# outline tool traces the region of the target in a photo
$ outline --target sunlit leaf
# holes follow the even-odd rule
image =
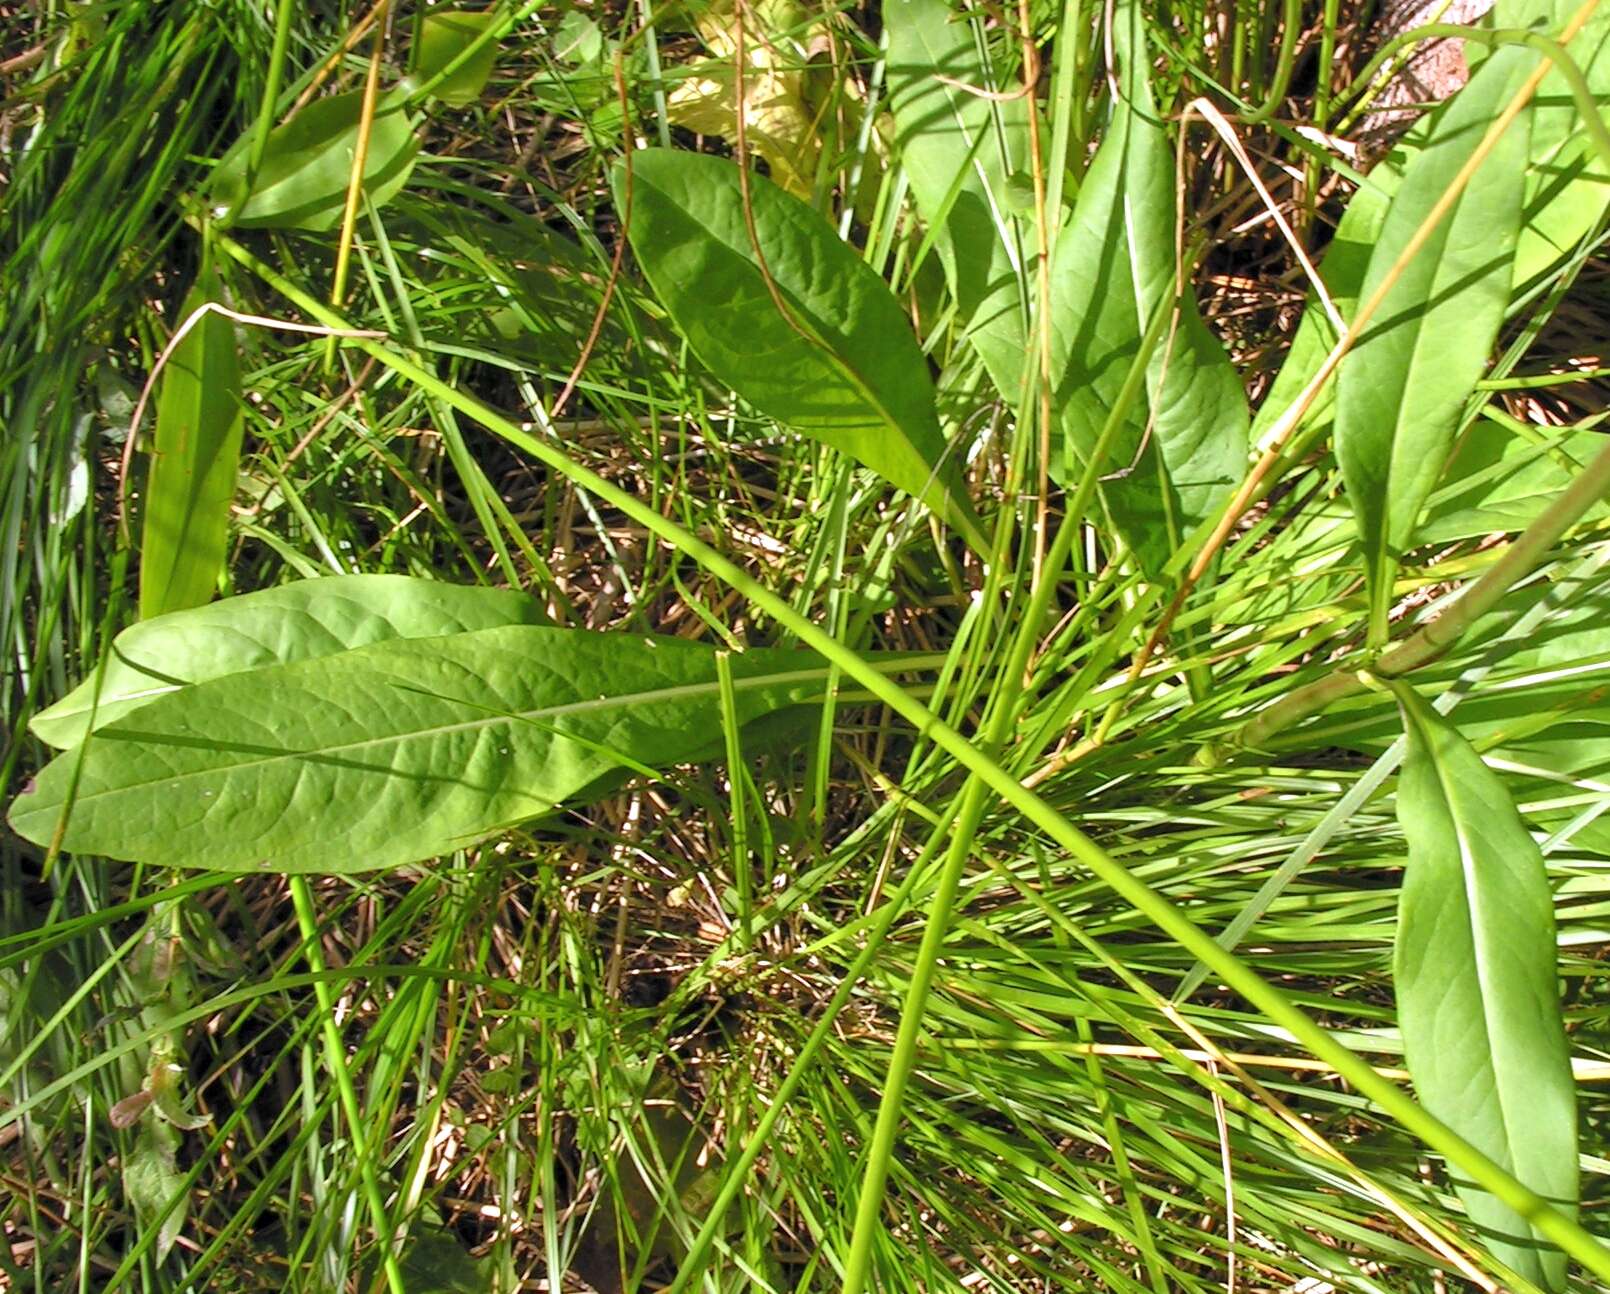
[[[1151,94],[1139,6],[1123,5],[1113,19],[1123,92],[1115,103],[1111,122],[1079,192],[1072,218],[1059,235],[1051,269],[1057,402],[1066,436],[1065,451],[1051,466],[1063,482],[1077,480],[1101,433],[1155,311],[1176,295],[1174,154]],[[1154,575],[1194,526],[1215,512],[1246,468],[1248,414],[1241,384],[1218,341],[1203,323],[1188,285],[1178,301],[1178,317],[1147,364],[1146,401],[1137,402],[1100,471],[1107,477],[1102,489],[1117,528],[1145,568]]]
[[[153,458],[145,489],[140,568],[140,610],[143,618],[204,604],[216,591],[228,539],[230,508],[236,487],[243,431],[241,378],[233,323],[223,315],[211,311],[200,318],[172,351],[161,373]],[[181,325],[207,302],[221,302],[221,290],[210,274],[202,277],[181,306]]]
[[[436,581],[401,576],[359,575],[307,580],[144,621],[126,629],[115,638],[103,674],[92,674],[64,698],[32,717],[29,729],[40,739],[56,747],[73,746],[91,729],[102,727],[144,704],[187,685],[266,666],[319,657],[389,639],[431,637],[505,625],[546,625],[548,617],[533,599],[518,592],[451,585]]]
[[[1400,1029],[1416,1091],[1426,1107],[1518,1180],[1568,1214],[1575,1213],[1578,1191],[1575,1089],[1561,1011],[1556,961],[1554,903],[1541,854],[1499,779],[1452,726],[1405,685],[1397,690],[1409,746],[1397,793],[1397,812],[1409,846],[1396,937],[1395,975]],[[1545,1289],[1564,1288],[1565,1260],[1520,1213],[1455,1175],[1455,1188],[1492,1251],[1511,1267]]]
[[[414,74],[421,83],[428,81],[444,70],[479,38],[497,20],[498,14],[491,10],[477,11],[437,9],[423,15],[414,56]],[[498,50],[496,41],[489,41],[436,87],[433,94],[445,104],[462,107],[476,102],[494,70]]]
[[[969,27],[946,0],[892,0],[883,11],[888,40],[887,76],[900,156],[919,213],[941,234],[936,242],[967,335],[1004,398],[1015,401],[1020,391],[1028,346],[1024,295],[1029,279],[1024,248],[1029,245],[1013,216],[1023,209],[1013,183],[1027,164],[1029,106],[1025,97],[992,101],[972,91],[988,88],[988,78]]]
[[[1525,114],[1506,131],[1430,238],[1393,281],[1388,278],[1404,250],[1536,63],[1536,53],[1511,46],[1495,53],[1451,102],[1406,171],[1381,228],[1360,293],[1366,299],[1388,281],[1391,288],[1359,343],[1343,362],[1338,375],[1335,444],[1351,504],[1359,524],[1376,626],[1383,626],[1397,560],[1412,543],[1419,514],[1446,464],[1460,412],[1486,365],[1509,298],[1513,258],[1521,220],[1529,135]]]
[[[62,754],[11,804],[10,822],[20,835],[40,843],[50,840],[70,795],[72,808],[63,843],[68,850],[175,866],[323,873],[355,872],[430,858],[542,814],[623,768],[659,768],[714,756],[723,746],[713,648],[686,640],[517,625],[430,638],[393,639],[336,654],[219,677],[160,697],[98,731],[85,748]],[[759,648],[734,657],[739,722],[746,723],[819,694],[824,674],[813,654]]]
[[[292,228],[318,232],[335,228],[341,220],[352,173],[361,123],[362,91],[355,91],[314,100],[271,133],[261,167],[248,185],[249,148],[244,138],[219,165],[212,183],[215,211],[222,222],[246,228]],[[372,120],[364,169],[364,191],[371,202],[381,206],[407,182],[419,148],[413,121],[400,96],[381,102]]]
[[[760,0],[743,8],[745,60],[743,102],[746,143],[767,162],[773,181],[802,200],[811,196],[826,123],[807,104],[807,53],[799,39],[810,27],[805,9],[795,0]],[[734,5],[719,0],[700,9],[696,24],[714,58],[691,63],[668,98],[667,111],[671,123],[736,144],[738,105],[736,68],[738,12]]]
[[[750,184],[755,233],[769,274],[790,314],[785,318],[773,300],[745,223],[739,172],[728,160],[685,152],[651,149],[633,155],[631,243],[646,276],[700,359],[721,379],[762,412],[847,454],[939,512],[978,542],[977,525],[936,418],[933,383],[901,307],[886,285],[815,211],[758,176]],[[616,169],[617,204],[624,207],[624,172]]]

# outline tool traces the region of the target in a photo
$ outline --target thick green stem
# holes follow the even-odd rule
[[[1302,29],[1302,0],[1285,0],[1282,18],[1282,38],[1273,79],[1264,102],[1250,112],[1240,115],[1242,125],[1259,124],[1269,119],[1284,101],[1293,71],[1297,41]]]
[[[729,559],[625,490],[572,459],[558,445],[539,438],[477,400],[451,387],[422,365],[367,337],[349,341],[386,367],[463,412],[487,429],[619,510],[660,539],[683,552],[857,682],[954,759],[1189,954],[1203,961],[1233,990],[1381,1109],[1478,1185],[1488,1190],[1594,1273],[1610,1279],[1610,1250],[1423,1108],[1334,1037],[1233,954],[1227,952],[1169,902],[1014,777],[989,754],[846,646],[840,643]],[[346,321],[229,238],[219,236],[219,248],[315,319],[331,328],[348,328]]]
[[[1606,446],[1538,519],[1511,544],[1502,557],[1469,587],[1449,609],[1398,646],[1382,654],[1368,673],[1383,679],[1399,678],[1442,656],[1519,581],[1537,567],[1564,533],[1610,492],[1610,448]],[[1242,728],[1234,743],[1254,750],[1343,698],[1365,691],[1369,685],[1362,671],[1340,670],[1283,698]]]

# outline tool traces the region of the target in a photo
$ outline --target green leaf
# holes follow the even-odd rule
[[[549,620],[536,602],[520,592],[459,586],[405,576],[355,575],[306,580],[138,623],[117,635],[100,682],[93,673],[65,697],[33,717],[29,729],[41,740],[60,749],[77,744],[87,733],[186,685],[266,666],[316,658],[394,638],[425,638],[509,625],[544,625]]]
[[[966,334],[1004,399],[1017,400],[1029,347],[1024,296],[1028,259],[1015,213],[1019,208],[1012,181],[1027,166],[1029,103],[1021,97],[995,103],[961,87],[990,84],[969,26],[946,0],[890,0],[883,11],[888,43],[886,73],[901,160],[919,213],[939,233],[936,242]]]
[[[1528,158],[1528,118],[1524,115],[1505,132],[1439,226],[1392,286],[1364,336],[1342,364],[1338,375],[1335,444],[1351,505],[1358,520],[1377,634],[1384,629],[1397,560],[1412,545],[1419,514],[1446,464],[1462,408],[1484,370],[1508,301]],[[1360,296],[1371,296],[1538,60],[1533,51],[1509,46],[1494,53],[1450,104],[1407,169],[1382,226]]]
[[[64,841],[67,850],[170,865],[241,871],[350,873],[431,858],[548,811],[622,768],[659,767],[711,757],[723,748],[713,649],[687,640],[517,625],[427,639],[393,639],[346,652],[220,677],[161,697],[99,731],[84,748],[58,756],[9,810],[18,834],[40,843],[50,840],[81,767]],[[820,693],[824,672],[815,656],[793,650],[755,649],[734,658],[739,722],[746,723]]]
[[[146,618],[204,603],[212,598],[223,566],[243,433],[240,375],[233,322],[211,311],[195,323],[171,353],[162,371],[152,466],[147,479],[141,544],[140,613]],[[220,287],[210,273],[204,273],[181,307],[181,324],[206,302],[222,300]]]
[[[409,1244],[398,1262],[409,1294],[488,1294],[496,1287],[484,1262],[473,1259],[466,1251],[461,1241],[450,1231],[436,1226],[416,1224],[410,1231]],[[380,1282],[384,1288],[384,1279],[381,1275]],[[375,1283],[371,1276],[370,1287]]]
[[[1174,156],[1150,93],[1138,5],[1121,7],[1113,22],[1124,85],[1107,132],[1080,190],[1070,222],[1059,235],[1052,259],[1053,366],[1060,379],[1056,400],[1066,437],[1065,454],[1051,466],[1064,483],[1076,481],[1104,426],[1156,309],[1176,295]],[[1193,527],[1215,513],[1246,469],[1248,415],[1242,387],[1222,348],[1203,322],[1189,289],[1179,299],[1179,319],[1147,362],[1146,399],[1132,410],[1101,470],[1106,477],[1102,491],[1118,529],[1147,573],[1155,575]]]
[[[261,167],[248,188],[249,139],[243,138],[217,167],[212,184],[215,216],[223,223],[246,228],[291,228],[316,232],[334,229],[342,218],[356,151],[362,108],[361,90],[314,100],[271,133]],[[364,191],[373,204],[382,205],[406,184],[420,146],[414,132],[415,119],[407,113],[401,95],[380,103],[372,121],[364,169]]]
[[[1561,1210],[1574,1215],[1578,1194],[1575,1093],[1557,983],[1554,905],[1541,854],[1501,782],[1457,732],[1406,685],[1397,689],[1409,746],[1397,794],[1397,811],[1410,850],[1401,897],[1395,961],[1399,1021],[1408,1065],[1422,1104],[1505,1170]],[[1495,1256],[1546,1290],[1564,1288],[1565,1261],[1521,1215],[1455,1173],[1455,1188]]]
[[[436,10],[423,15],[413,63],[415,77],[421,83],[431,80],[457,58],[499,18],[495,11]],[[476,102],[490,77],[495,65],[497,50],[496,41],[488,41],[468,60],[436,87],[433,93],[443,104],[465,106]]]
[[[750,185],[754,223],[767,268],[793,320],[783,317],[772,300],[745,223],[740,178],[736,165],[723,159],[680,151],[651,149],[634,153],[630,239],[643,271],[677,326],[712,373],[762,412],[847,454],[958,525],[975,545],[983,542],[937,420],[932,381],[901,306],[885,284],[813,209],[757,176]],[[624,169],[615,171],[616,203],[624,209]]]
[[[1610,202],[1610,172],[1581,123],[1580,110],[1559,70],[1551,69],[1537,91],[1532,112],[1531,162],[1524,204],[1526,214],[1516,251],[1514,281],[1518,285],[1529,283],[1555,266],[1595,228]],[[1610,95],[1610,9],[1601,6],[1567,47],[1566,53],[1577,63],[1589,87],[1602,104]],[[1539,26],[1548,34],[1558,33],[1574,6],[1566,4],[1564,16],[1550,12],[1554,5],[1515,5],[1517,22],[1501,25]]]
[[[595,21],[580,11],[572,10],[565,14],[555,30],[552,49],[555,58],[573,67],[600,63],[608,50],[608,45],[601,29]]]
[[[189,1197],[186,1188],[186,1175],[177,1168],[176,1156],[181,1140],[179,1133],[168,1123],[149,1112],[141,1119],[134,1147],[122,1162],[123,1189],[143,1228],[160,1225],[155,1254],[158,1263],[164,1260],[182,1229],[188,1211]],[[161,1222],[157,1223],[176,1196],[178,1201]]]
[[[1481,417],[1461,436],[1441,486],[1428,502],[1416,537],[1421,544],[1437,544],[1507,532],[1519,532],[1539,517],[1604,444],[1601,432],[1525,426],[1518,430]],[[1602,516],[1605,508],[1601,503],[1589,515]]]

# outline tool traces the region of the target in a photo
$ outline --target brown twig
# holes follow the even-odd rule
[[[630,107],[624,75],[622,46],[615,51],[612,65],[613,77],[622,114],[623,137],[628,143],[623,155],[623,190],[619,229],[603,294],[580,353],[550,411],[550,420],[556,420],[575,389],[588,363],[600,337],[614,293],[620,279],[632,212],[634,174],[632,164]]]

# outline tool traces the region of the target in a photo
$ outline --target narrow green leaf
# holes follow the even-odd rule
[[[1064,482],[1076,479],[1102,430],[1155,311],[1176,294],[1174,155],[1150,93],[1139,7],[1130,2],[1115,14],[1114,29],[1123,87],[1108,130],[1081,187],[1072,217],[1059,236],[1052,260],[1053,363],[1060,380],[1056,400],[1066,437],[1065,454],[1052,468]],[[1104,497],[1121,534],[1147,572],[1155,575],[1192,527],[1214,513],[1246,468],[1248,413],[1240,382],[1188,289],[1179,298],[1179,319],[1147,363],[1147,400],[1137,403],[1102,469]]]
[[[814,210],[757,175],[750,185],[752,214],[765,265],[792,318],[784,318],[771,297],[746,226],[739,172],[730,161],[687,152],[651,148],[634,154],[630,239],[643,271],[679,329],[711,372],[766,415],[849,455],[943,515],[977,543],[983,542],[937,420],[932,382],[905,315],[887,286]],[[615,171],[616,202],[624,209],[624,169]]]
[[[140,573],[140,612],[144,618],[205,603],[213,596],[223,564],[228,536],[230,506],[235,492],[243,430],[240,374],[233,323],[225,316],[210,312],[201,318],[172,351],[161,374],[153,459],[145,490]],[[204,274],[181,306],[181,323],[208,301],[221,301],[221,290],[210,274]]]
[[[224,223],[246,228],[293,228],[316,232],[335,229],[342,217],[356,151],[362,106],[361,90],[314,100],[271,133],[261,167],[248,188],[248,150],[245,139],[232,148],[215,172],[212,184],[215,215]],[[413,121],[399,95],[382,101],[372,121],[364,170],[364,190],[371,202],[382,205],[405,185],[419,149]]]
[[[395,639],[332,655],[216,678],[159,698],[97,732],[86,748],[60,755],[10,807],[10,824],[24,837],[43,844],[54,834],[76,771],[81,768],[64,847],[134,861],[241,871],[348,873],[428,859],[538,815],[625,767],[659,768],[716,755],[723,745],[713,649],[687,640],[516,625],[428,639]],[[819,694],[825,674],[814,654],[759,648],[732,659],[739,719],[746,723]]]
[[[422,83],[435,77],[464,52],[499,17],[495,11],[436,10],[423,15],[413,62],[415,76]],[[435,88],[434,95],[447,105],[462,106],[476,103],[494,68],[497,54],[496,42],[489,42]]]
[[[1004,399],[1017,399],[1029,350],[1024,293],[1028,278],[1024,245],[1014,213],[1012,178],[1027,169],[1029,103],[1024,97],[993,102],[962,87],[990,84],[968,24],[946,0],[893,0],[883,8],[888,43],[886,73],[901,158],[919,214],[940,233],[936,242],[966,333]]]
[[[1446,464],[1459,415],[1485,367],[1508,301],[1528,158],[1528,118],[1523,114],[1505,133],[1431,237],[1396,280],[1363,338],[1342,364],[1338,375],[1335,447],[1361,536],[1377,637],[1384,631],[1396,563],[1413,542],[1418,516]],[[1454,98],[1407,169],[1382,226],[1360,295],[1371,296],[1539,59],[1531,50],[1510,47],[1498,50]]]
[[[394,638],[426,638],[510,625],[544,625],[549,620],[534,599],[515,591],[458,586],[405,576],[355,575],[307,580],[140,622],[117,635],[100,681],[93,673],[62,699],[33,717],[29,729],[41,740],[60,749],[75,745],[87,734],[162,696],[194,683],[273,665],[320,657]]]
[[[1399,1021],[1407,1062],[1420,1098],[1426,1108],[1556,1208],[1574,1215],[1578,1196],[1575,1091],[1559,998],[1553,901],[1540,851],[1515,809],[1505,786],[1456,731],[1406,685],[1398,691],[1408,748],[1397,794],[1397,812],[1410,849],[1401,897],[1395,963]],[[1565,1260],[1522,1216],[1486,1192],[1455,1178],[1456,1190],[1493,1253],[1528,1279],[1550,1291],[1564,1288]]]

